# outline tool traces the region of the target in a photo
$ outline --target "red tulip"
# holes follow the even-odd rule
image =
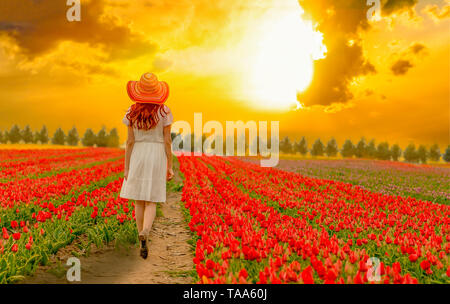
[[[424,270],[428,270],[429,269],[431,265],[429,261],[428,260],[424,260],[420,263],[420,267]]]
[[[409,259],[412,263],[413,262],[417,261],[418,257],[418,255],[416,254],[411,254],[409,255]]]
[[[12,252],[17,252],[18,250],[18,245],[17,244],[13,244],[12,248],[11,249]]]

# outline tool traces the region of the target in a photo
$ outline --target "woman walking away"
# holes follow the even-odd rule
[[[147,259],[148,253],[148,236],[156,215],[156,202],[162,203],[166,201],[166,181],[174,177],[172,162],[171,137],[171,126],[173,119],[171,111],[164,103],[167,99],[169,92],[168,83],[158,80],[155,74],[149,73],[144,73],[139,81],[129,81],[127,85],[127,91],[130,98],[135,102],[128,110],[123,119],[124,124],[128,125],[128,137],[126,145],[124,176],[120,197],[135,200],[135,216],[139,238],[141,258]]]

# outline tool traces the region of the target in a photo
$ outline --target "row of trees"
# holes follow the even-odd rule
[[[346,140],[340,149],[336,141],[333,137],[326,145],[318,138],[309,149],[306,139],[303,137],[299,142],[291,142],[288,136],[283,139],[279,143],[279,149],[282,153],[307,155],[309,153],[313,156],[324,156],[333,157],[340,154],[345,158],[350,158],[352,157],[398,161],[401,157],[408,162],[420,162],[425,163],[429,160],[435,161],[439,161],[441,157],[447,162],[450,162],[450,145],[442,156],[438,144],[435,144],[428,148],[421,144],[417,149],[414,143],[409,144],[403,152],[398,144],[390,145],[386,142],[376,143],[374,139],[368,142],[363,138],[357,143],[353,144],[351,140]],[[197,139],[200,146],[203,146],[207,137],[203,134],[201,138],[195,139],[193,134],[184,135],[190,144],[190,150],[194,152],[194,144]],[[260,138],[257,137],[249,141],[244,138],[245,142],[245,151],[249,152],[249,143],[252,142],[257,148],[257,152],[262,152],[258,149]],[[222,150],[224,155],[226,150],[226,139],[220,137],[219,139],[224,142]],[[263,144],[270,149],[272,140],[269,138]],[[174,147],[174,149],[186,149],[181,142],[180,147]],[[237,151],[237,140],[234,140],[234,151]],[[210,147],[215,148],[215,141],[213,141]],[[179,134],[172,134],[173,137]]]
[[[37,143],[46,144],[50,142],[56,145],[64,145],[77,146],[81,140],[82,146],[113,147],[119,147],[119,136],[116,128],[110,129],[109,134],[104,126],[98,133],[94,133],[92,129],[88,128],[85,132],[82,138],[80,138],[77,130],[74,126],[67,134],[60,128],[56,130],[51,138],[49,137],[47,129],[45,125],[38,131],[33,131],[28,125],[22,130],[15,124],[10,130],[0,131],[0,143],[11,143],[13,144],[22,142],[27,143]]]
[[[398,161],[402,155],[404,160],[410,162],[418,162],[425,163],[429,160],[435,161],[439,161],[441,157],[439,146],[435,144],[428,148],[421,144],[417,149],[414,143],[410,143],[403,152],[398,143],[391,146],[386,142],[382,142],[376,145],[374,138],[368,144],[363,137],[355,146],[350,139],[345,141],[340,150],[334,137],[325,146],[320,139],[317,139],[309,149],[304,136],[300,141],[292,143],[287,136],[280,142],[280,151],[284,153],[299,153],[305,156],[308,152],[313,156],[322,156],[326,155],[330,157],[336,156],[339,152],[344,157],[370,158],[377,159]],[[445,152],[442,156],[446,162],[450,162],[450,146],[448,146]]]

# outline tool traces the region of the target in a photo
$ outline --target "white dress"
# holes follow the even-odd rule
[[[144,130],[133,127],[135,140],[130,159],[128,179],[123,181],[120,197],[128,199],[155,202],[166,202],[166,185],[167,163],[167,158],[165,153],[165,149],[163,133],[163,127],[170,125],[173,121],[173,115],[168,107],[164,104],[165,110],[167,113],[165,117],[160,114],[160,119],[155,127],[149,130]],[[129,126],[129,120],[124,116],[123,123]]]

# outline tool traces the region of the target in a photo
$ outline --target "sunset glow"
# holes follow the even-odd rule
[[[201,112],[205,120],[225,121],[280,120],[280,136],[298,140],[304,135],[310,144],[318,138],[327,141],[333,136],[341,146],[347,138],[355,142],[363,138],[400,144],[403,148],[411,142],[429,145],[438,143],[442,149],[449,144],[449,52],[450,0],[381,1],[380,11],[371,19],[367,17],[370,7],[366,1],[326,0],[220,0],[138,1],[116,0],[81,0],[81,21],[68,22],[66,1],[26,1],[4,0],[0,12],[0,131],[10,130],[14,124],[38,131],[44,123],[52,135],[59,126],[66,132],[75,125],[81,135],[90,127],[97,133],[102,127],[117,128],[123,144],[127,133],[121,119],[132,103],[125,90],[127,81],[139,79],[143,72],[153,72],[169,84],[170,92],[167,104],[173,111],[174,119],[193,123],[193,112]]]
[[[313,73],[313,61],[325,57],[326,47],[322,42],[323,38],[322,34],[315,30],[311,22],[304,21],[302,17],[303,11],[296,1],[287,1],[283,9],[277,8],[268,11],[266,15],[262,18],[263,22],[258,30],[257,52],[252,59],[250,74],[250,87],[248,91],[249,97],[259,107],[270,110],[280,110],[297,109],[301,106],[297,99],[297,92],[305,90],[311,81]]]

